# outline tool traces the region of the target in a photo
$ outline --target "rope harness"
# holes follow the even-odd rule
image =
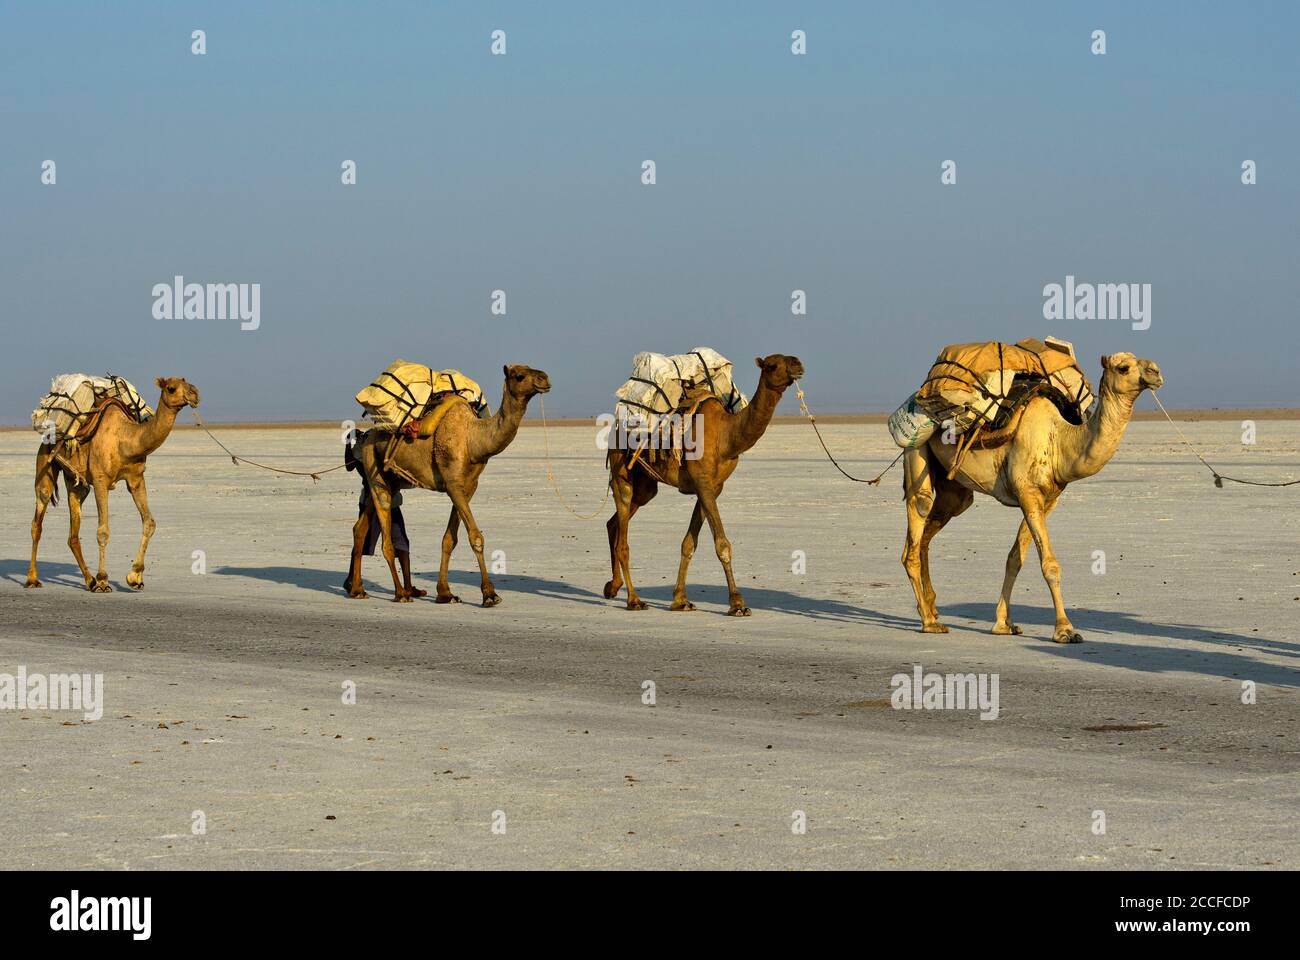
[[[809,409],[806,403],[805,395],[797,379],[794,383],[801,410],[812,426],[823,449],[831,462],[841,474],[852,481],[866,483],[877,486],[888,471],[901,460],[906,451],[902,451],[884,470],[873,479],[866,479],[854,477],[842,468],[830,452],[817,427],[815,418]]]
[[[575,517],[584,521],[596,518],[602,513],[610,493],[610,485],[606,485],[605,495],[595,512],[585,515],[578,513],[564,498],[558,486],[552,466],[549,449],[549,432],[545,412],[543,395],[538,394],[539,408],[543,427],[544,449],[547,477],[557,497],[568,511]]]
[[[191,409],[197,425],[231,458],[233,464],[237,465],[241,462],[273,472],[282,474],[300,476],[310,476],[314,482],[319,481],[321,475],[344,468],[347,464],[339,464],[330,468],[313,471],[296,471],[279,468],[264,464],[236,455],[219,440],[206,426],[197,412]]]
[[[1157,392],[1153,389],[1151,393],[1154,400],[1162,413],[1169,422],[1182,441],[1192,453],[1213,475],[1215,486],[1222,489],[1224,480],[1247,485],[1269,487],[1285,487],[1300,484],[1300,479],[1283,482],[1266,482],[1243,479],[1222,475],[1214,468],[1198,453],[1170,415],[1159,398]]]

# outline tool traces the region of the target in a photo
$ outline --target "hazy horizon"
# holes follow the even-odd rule
[[[1093,4],[1073,11],[1026,3],[896,5],[733,3],[640,6],[409,3],[282,5],[157,3],[117,7],[78,3],[6,8],[0,15],[0,102],[6,139],[0,155],[5,348],[0,360],[0,424],[23,424],[56,373],[123,374],[155,402],[155,376],[184,376],[202,390],[202,415],[214,421],[336,421],[358,414],[352,397],[396,356],[466,372],[499,404],[502,364],[524,362],[549,372],[548,417],[583,417],[610,410],[635,353],[712,346],[734,362],[740,388],[753,393],[755,354],[795,353],[805,362],[808,401],[818,413],[891,411],[919,385],[938,350],[949,342],[1053,335],[1073,341],[1094,383],[1100,354],[1124,349],[1161,363],[1167,407],[1294,407],[1300,190],[1289,166],[1300,149],[1294,4]],[[154,288],[180,275],[190,282],[260,284],[259,328],[241,331],[239,320],[156,319]],[[1044,286],[1078,283],[1150,285],[1151,327],[1137,331],[1127,319],[1044,320]],[[791,314],[793,290],[807,291],[807,316]],[[506,291],[506,315],[490,313],[493,290]],[[506,31],[506,55],[491,54],[492,31]],[[340,183],[342,162],[356,161],[356,185]],[[806,32],[807,54],[791,53],[792,30]],[[1093,30],[1106,31],[1106,54],[1091,53]],[[941,184],[941,163],[956,162],[956,184]],[[642,184],[642,161],[655,161],[657,183]],[[1242,184],[1242,162],[1254,161],[1258,183]],[[57,183],[41,183],[44,161],[56,161]],[[192,31],[202,29],[207,53],[192,54]],[[792,395],[777,412],[799,412]]]

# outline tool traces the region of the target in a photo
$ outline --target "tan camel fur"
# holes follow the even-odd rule
[[[127,578],[128,586],[142,590],[145,553],[157,525],[149,509],[144,475],[147,457],[166,440],[182,407],[199,405],[199,390],[181,378],[159,378],[155,382],[162,391],[155,416],[139,424],[117,404],[106,405],[92,438],[79,444],[73,454],[63,454],[66,464],[55,459],[56,447],[42,444],[37,453],[35,481],[36,508],[32,524],[32,555],[25,587],[39,587],[37,556],[45,512],[51,502],[57,503],[57,480],[61,474],[67,490],[70,519],[69,544],[85,581],[86,589],[95,592],[111,592],[105,565],[109,537],[108,494],[120,480],[125,480],[141,517],[142,533],[138,553]],[[83,556],[79,536],[82,503],[92,488],[95,495],[98,519],[97,538],[99,549],[98,573],[92,578]]]
[[[939,620],[929,568],[929,545],[945,524],[971,506],[974,491],[987,494],[1007,506],[1018,507],[1024,515],[1008,557],[993,633],[1003,635],[1020,634],[1022,629],[1011,621],[1009,611],[1011,593],[1031,538],[1035,545],[1055,609],[1055,642],[1072,643],[1083,640],[1068,619],[1061,597],[1059,568],[1045,522],[1067,484],[1099,473],[1114,454],[1123,437],[1136,400],[1144,389],[1159,389],[1165,380],[1156,363],[1123,352],[1101,357],[1103,372],[1098,402],[1086,424],[1069,424],[1050,400],[1038,396],[1028,402],[1010,443],[987,449],[973,448],[966,454],[953,480],[946,479],[957,450],[937,433],[926,447],[926,465],[934,490],[934,501],[927,514],[915,495],[907,497],[907,533],[902,560],[914,590],[924,633],[947,633],[947,628]]]
[[[720,401],[710,396],[696,411],[703,420],[699,459],[662,457],[649,467],[633,450],[610,449],[608,462],[615,509],[607,524],[613,578],[604,585],[604,597],[615,598],[626,581],[628,610],[647,609],[633,587],[630,575],[629,523],[638,510],[655,497],[661,481],[697,498],[688,530],[682,543],[678,576],[670,609],[678,612],[696,609],[686,596],[686,575],[704,519],[708,521],[728,585],[730,616],[751,615],[733,577],[731,544],[726,535],[717,504],[725,482],[738,465],[740,455],[754,446],[764,433],[785,390],[805,373],[797,357],[775,354],[754,360],[762,374],[752,402],[735,414],[728,413]]]
[[[505,377],[502,404],[495,416],[480,420],[468,404],[458,403],[449,408],[430,439],[400,438],[391,461],[392,471],[384,471],[384,457],[392,434],[371,429],[357,441],[355,453],[370,491],[372,508],[361,515],[354,526],[354,541],[347,587],[349,598],[366,599],[361,576],[361,555],[371,519],[380,522],[383,554],[393,577],[395,602],[411,602],[412,596],[398,577],[391,535],[392,492],[414,487],[445,492],[453,503],[443,540],[436,603],[460,602],[448,586],[448,568],[460,524],[464,524],[480,569],[483,607],[500,603],[485,564],[483,536],[469,508],[487,461],[504,450],[513,440],[531,397],[550,390],[550,380],[546,373],[521,364],[503,367]]]

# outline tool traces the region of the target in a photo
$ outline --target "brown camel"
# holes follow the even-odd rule
[[[633,462],[634,450],[610,449],[608,460],[616,512],[607,523],[613,578],[604,585],[604,597],[615,598],[626,580],[628,610],[644,610],[647,605],[637,595],[630,577],[629,523],[639,508],[655,497],[660,481],[676,487],[681,493],[696,496],[694,511],[682,545],[678,576],[670,609],[678,612],[696,609],[686,596],[686,575],[704,519],[708,520],[718,557],[724,569],[729,591],[729,616],[751,615],[733,577],[731,546],[724,530],[717,503],[725,482],[738,465],[740,455],[754,446],[764,433],[785,390],[805,373],[797,357],[775,354],[754,360],[762,373],[751,404],[732,415],[715,397],[709,397],[697,409],[702,422],[699,459],[664,457],[649,467],[640,456]]]
[[[394,579],[394,602],[412,602],[411,591],[399,580],[391,535],[391,500],[393,491],[415,487],[445,492],[453,503],[443,540],[436,603],[460,602],[448,585],[448,568],[460,524],[464,524],[481,572],[482,605],[491,607],[502,600],[495,591],[485,563],[483,536],[469,508],[487,461],[505,449],[513,440],[531,397],[550,390],[550,380],[546,373],[524,365],[504,366],[505,379],[502,404],[495,416],[480,420],[467,404],[457,403],[443,416],[432,437],[425,439],[400,438],[391,462],[392,471],[384,471],[384,456],[392,433],[371,429],[356,442],[355,454],[370,491],[372,508],[361,515],[354,526],[354,541],[349,574],[345,585],[350,598],[366,599],[361,576],[362,547],[373,516],[381,525],[383,555]]]
[[[1123,352],[1101,357],[1103,372],[1098,403],[1085,424],[1069,424],[1050,400],[1040,396],[1028,401],[1010,442],[986,450],[977,446],[966,454],[953,480],[946,479],[957,449],[936,434],[926,447],[926,468],[934,487],[934,501],[927,515],[921,514],[915,493],[907,498],[907,534],[902,561],[913,586],[924,633],[947,633],[947,628],[939,620],[929,569],[929,544],[945,524],[971,506],[974,491],[989,495],[1005,505],[1020,508],[1024,517],[1007,559],[1004,580],[992,632],[1001,635],[1021,634],[1022,630],[1009,619],[1010,596],[1031,538],[1038,550],[1043,575],[1052,596],[1056,620],[1053,639],[1060,644],[1083,640],[1068,619],[1060,593],[1060,570],[1048,534],[1046,519],[1068,483],[1097,474],[1113,456],[1126,430],[1136,400],[1144,389],[1158,389],[1165,381],[1156,363]]]
[[[62,474],[67,491],[70,520],[69,544],[85,581],[86,589],[95,592],[111,592],[105,564],[109,535],[108,492],[124,479],[141,516],[142,534],[138,553],[126,581],[135,590],[143,589],[144,554],[157,525],[149,509],[144,475],[147,457],[168,438],[180,409],[199,406],[199,390],[181,378],[161,378],[155,380],[162,393],[155,416],[139,424],[119,404],[106,403],[93,437],[79,444],[75,453],[64,455],[66,464],[55,459],[55,447],[42,444],[37,453],[35,484],[36,505],[32,526],[32,556],[25,587],[41,587],[37,569],[37,554],[46,510],[51,501],[57,503],[57,479]],[[84,559],[79,538],[82,502],[93,487],[97,506],[99,559],[97,575],[93,579]]]

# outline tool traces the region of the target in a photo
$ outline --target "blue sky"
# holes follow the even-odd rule
[[[483,383],[496,405],[502,363],[527,362],[552,374],[548,414],[589,415],[608,410],[636,351],[713,346],[737,362],[741,387],[753,390],[755,354],[794,352],[806,362],[809,398],[819,411],[890,410],[918,385],[938,349],[948,342],[1054,334],[1074,341],[1094,379],[1099,353],[1125,349],[1161,362],[1168,405],[1300,405],[1294,378],[1300,242],[1299,6],[1289,3],[391,3],[8,3],[0,5],[0,320],[0,423],[23,423],[54,373],[114,371],[150,387],[156,375],[184,376],[200,387],[209,419],[343,419],[357,412],[351,396],[396,356],[463,370]],[[235,321],[153,319],[151,288],[179,274],[191,281],[261,283],[261,329],[245,333]],[[1091,282],[1152,284],[1152,328],[1135,332],[1125,320],[1044,321],[1042,287],[1070,275]],[[790,315],[791,290],[807,290],[808,316]],[[807,31],[808,55],[790,54],[791,30]],[[489,54],[492,30],[507,31],[507,56]],[[493,289],[507,291],[507,316],[488,312]],[[206,30],[208,54],[191,55],[191,30]],[[344,159],[358,163],[357,186],[339,183]],[[1107,55],[1090,54],[1092,30],[1107,31]],[[58,184],[41,185],[41,161],[56,160]],[[1244,159],[1258,163],[1258,185],[1240,184]],[[940,184],[940,163],[957,162],[957,185]],[[644,159],[657,162],[657,184],[639,182]]]

